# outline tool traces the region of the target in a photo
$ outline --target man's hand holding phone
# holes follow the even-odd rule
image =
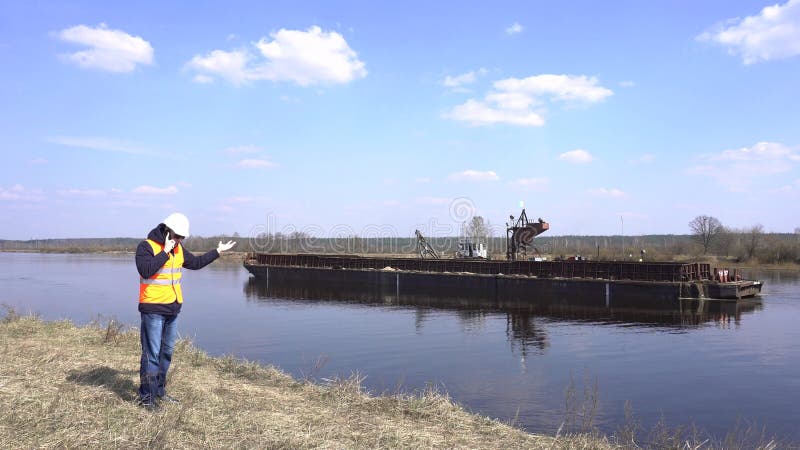
[[[176,243],[174,240],[170,239],[169,232],[167,232],[164,245],[164,252],[167,253],[171,252],[174,247],[175,247]]]

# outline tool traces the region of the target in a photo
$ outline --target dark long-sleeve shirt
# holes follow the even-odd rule
[[[166,252],[162,251],[155,255],[152,248],[145,240],[138,245],[135,258],[137,270],[142,278],[150,278],[166,263],[169,258]],[[218,258],[219,254],[215,249],[198,256],[193,254],[184,248],[182,248],[184,260],[183,268],[194,270],[199,270],[212,262]],[[176,300],[169,304],[159,304],[139,303],[139,311],[145,313],[155,313],[169,315],[176,315],[180,312],[181,306]],[[147,238],[163,245],[165,241],[165,226],[161,224],[149,232]]]

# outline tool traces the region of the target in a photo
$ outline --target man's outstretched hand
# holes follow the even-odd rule
[[[220,240],[217,248],[218,253],[222,254],[221,253],[230,249],[237,243],[235,241],[230,240],[226,243],[221,242]]]

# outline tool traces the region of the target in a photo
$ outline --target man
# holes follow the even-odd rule
[[[198,270],[216,260],[221,254],[234,246],[235,242],[219,243],[217,249],[196,257],[181,245],[182,240],[189,236],[189,222],[186,216],[180,213],[172,213],[163,222],[149,232],[148,237],[138,245],[136,253],[136,265],[140,276],[139,305],[138,309],[141,314],[141,327],[140,331],[142,350],[140,369],[140,379],[139,398],[142,405],[149,410],[156,409],[159,401],[178,403],[177,399],[168,395],[165,389],[167,374],[171,361],[177,334],[176,320],[183,302],[181,286],[182,269]]]

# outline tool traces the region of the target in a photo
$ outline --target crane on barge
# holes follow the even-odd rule
[[[519,217],[515,220],[514,215],[510,215],[510,222],[506,223],[507,229],[507,255],[506,253],[507,260],[514,261],[518,259],[527,259],[527,252],[529,247],[538,252],[532,244],[535,237],[549,229],[549,223],[540,218],[535,222],[529,221],[524,207]]]
[[[417,239],[417,250],[420,257],[425,260],[426,256],[435,259],[440,259],[440,257],[433,247],[430,245],[419,230],[415,230],[415,234]]]

